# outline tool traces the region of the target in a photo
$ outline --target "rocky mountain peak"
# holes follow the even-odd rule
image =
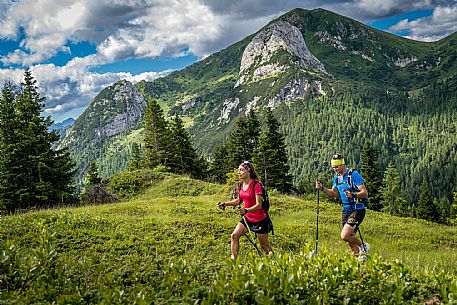
[[[248,82],[254,82],[269,74],[280,72],[284,71],[288,66],[272,60],[273,56],[280,50],[284,50],[298,60],[295,62],[290,62],[287,64],[297,64],[302,68],[326,73],[324,65],[310,52],[308,48],[301,32],[297,27],[286,21],[277,21],[260,31],[245,48],[242,58],[240,68],[240,76],[238,81],[235,86],[236,87]]]
[[[61,144],[63,146],[70,146],[79,142],[99,142],[101,139],[114,136],[133,126],[137,125],[143,118],[147,103],[144,97],[138,89],[130,82],[122,80],[105,89],[95,97],[86,111],[78,118],[73,126],[67,131],[66,135]],[[81,134],[86,134],[85,138],[81,140]]]

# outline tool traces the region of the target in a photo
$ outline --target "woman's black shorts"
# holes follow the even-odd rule
[[[365,216],[366,210],[364,209],[360,209],[362,210],[344,211],[342,213],[342,225],[349,224],[351,227],[356,226],[355,232],[357,229],[363,221]]]
[[[250,221],[246,219],[247,222],[249,226],[250,231],[253,232],[261,234],[266,234],[272,231],[273,229],[273,225],[270,218],[266,216],[266,218],[258,222],[250,222]],[[246,225],[244,221],[243,217],[240,221],[246,228]]]

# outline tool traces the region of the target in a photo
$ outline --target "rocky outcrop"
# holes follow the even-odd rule
[[[219,121],[217,122],[223,122],[221,121],[228,122],[229,120],[229,116],[232,111],[233,110],[237,108],[240,102],[239,98],[232,99],[230,98],[228,99],[226,99],[223,104],[221,109],[221,113],[217,120]]]
[[[99,142],[101,139],[114,136],[122,132],[128,128],[136,125],[143,119],[144,113],[147,103],[144,97],[134,85],[127,81],[120,81],[105,89],[96,97],[95,97],[86,111],[77,119],[75,123],[67,132],[65,137],[59,146],[70,146],[90,142]]]
[[[416,62],[418,58],[412,55],[408,58],[397,58],[397,59],[393,61],[395,66],[402,67],[402,68],[413,62]]]
[[[239,78],[235,86],[236,87],[249,82],[254,82],[267,76],[276,73],[280,73],[287,69],[290,65],[297,65],[301,68],[326,73],[324,65],[308,50],[302,34],[299,29],[288,22],[284,21],[279,21],[267,27],[258,33],[246,47],[243,54],[240,67]],[[280,50],[283,50],[297,58],[297,62],[280,63],[272,61],[273,56]]]
[[[279,104],[283,103],[289,104],[298,99],[302,99],[310,92],[316,93],[321,95],[325,95],[325,92],[323,91],[321,82],[317,80],[309,80],[305,78],[298,79],[294,79],[281,89],[279,93],[274,97],[269,100],[268,105],[272,109],[276,108]]]

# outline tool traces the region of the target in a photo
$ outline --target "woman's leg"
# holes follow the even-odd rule
[[[239,238],[247,232],[247,228],[243,225],[244,224],[238,223],[231,235],[231,256],[232,260],[236,260],[238,254],[239,248]]]
[[[270,245],[269,246],[268,236],[268,232],[267,234],[263,234],[257,233],[257,236],[261,246],[263,250],[267,255],[272,252],[272,249]]]

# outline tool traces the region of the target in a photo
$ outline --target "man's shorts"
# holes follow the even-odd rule
[[[352,227],[356,226],[355,231],[357,233],[357,229],[363,221],[365,216],[366,210],[364,209],[360,209],[362,210],[344,211],[342,213],[342,223],[343,227],[346,223]]]

